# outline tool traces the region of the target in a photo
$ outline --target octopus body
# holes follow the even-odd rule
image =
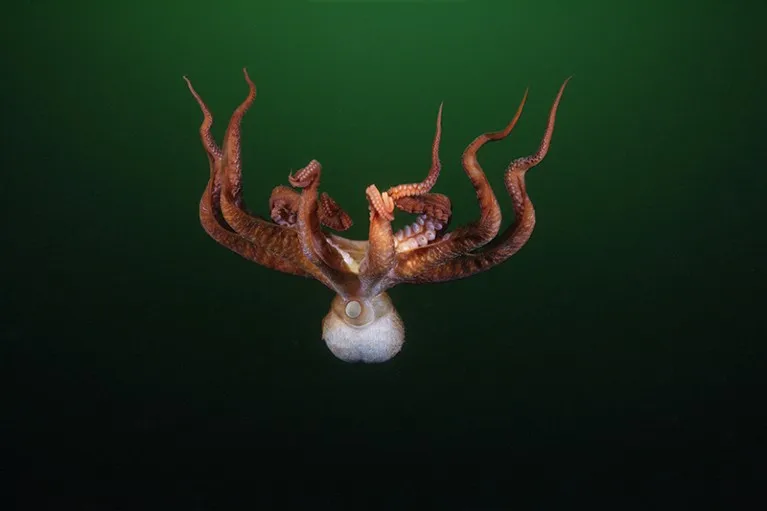
[[[501,140],[508,136],[519,119],[527,97],[526,91],[514,116],[504,129],[479,135],[462,154],[462,166],[475,190],[481,215],[472,223],[448,231],[452,212],[449,197],[432,191],[441,171],[439,155],[442,119],[442,104],[438,111],[429,172],[422,182],[394,186],[381,193],[373,184],[365,190],[370,212],[368,240],[351,240],[330,231],[343,232],[353,224],[351,218],[329,194],[319,191],[322,166],[315,159],[288,177],[288,186],[279,185],[273,189],[269,201],[270,218],[259,217],[245,205],[242,194],[241,120],[256,98],[256,87],[244,69],[249,94],[232,114],[220,147],[211,134],[213,116],[186,76],[185,81],[202,111],[203,119],[199,132],[209,163],[209,178],[199,205],[200,222],[207,234],[220,244],[250,261],[278,271],[317,280],[336,293],[322,325],[322,338],[334,356],[348,362],[384,362],[395,356],[402,348],[405,338],[404,324],[386,291],[399,284],[423,284],[449,281],[468,277],[487,270],[507,260],[529,240],[535,224],[535,212],[525,186],[525,173],[543,160],[550,146],[558,106],[569,78],[561,86],[551,108],[545,133],[535,154],[513,160],[506,169],[504,183],[513,203],[514,221],[500,236],[501,208],[477,159],[477,151],[488,142]],[[395,210],[416,216],[412,222],[396,232],[392,228]]]

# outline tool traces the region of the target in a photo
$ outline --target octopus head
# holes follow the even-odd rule
[[[387,294],[383,293],[369,299],[354,298],[346,299],[340,296],[334,298],[329,312],[323,320],[323,339],[330,350],[338,359],[348,362],[378,363],[388,361],[400,351],[404,342],[404,325]]]

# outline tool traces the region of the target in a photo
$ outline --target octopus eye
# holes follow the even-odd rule
[[[338,358],[347,362],[379,363],[390,359],[400,351],[404,342],[404,324],[394,308],[388,295],[382,293],[372,298],[356,296],[347,298],[337,295],[332,302],[330,310],[323,320],[322,337],[330,351]]]
[[[357,301],[350,301],[345,308],[345,312],[347,316],[353,319],[359,317],[362,311],[361,304]]]

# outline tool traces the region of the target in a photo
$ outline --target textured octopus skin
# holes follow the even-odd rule
[[[451,202],[447,196],[431,192],[442,170],[439,155],[443,106],[439,107],[431,154],[431,166],[424,181],[394,186],[383,192],[371,184],[365,191],[370,213],[368,240],[351,240],[329,231],[343,232],[352,225],[352,219],[329,194],[319,192],[321,165],[315,159],[287,178],[289,186],[279,185],[272,190],[269,202],[269,218],[258,216],[245,205],[242,194],[241,121],[256,98],[256,86],[243,68],[249,91],[245,99],[232,114],[220,147],[211,134],[212,114],[189,80],[183,77],[204,115],[198,132],[209,162],[209,178],[199,205],[199,216],[203,228],[216,242],[254,263],[282,272],[317,280],[336,293],[322,326],[322,337],[330,351],[339,359],[349,362],[379,363],[389,360],[401,350],[405,339],[405,326],[386,291],[399,284],[427,284],[466,278],[497,266],[519,251],[531,237],[535,224],[535,212],[525,184],[525,173],[544,159],[550,147],[558,107],[569,78],[561,86],[551,107],[545,132],[537,151],[531,155],[515,159],[505,168],[504,183],[513,205],[514,222],[499,235],[502,216],[498,201],[477,158],[477,151],[488,142],[501,140],[508,136],[520,118],[527,96],[526,91],[514,116],[504,129],[479,135],[463,152],[461,164],[475,190],[480,209],[479,218],[467,225],[450,230]],[[416,216],[413,222],[395,233],[391,225],[396,210]]]

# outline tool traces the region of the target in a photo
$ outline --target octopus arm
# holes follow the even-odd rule
[[[477,152],[488,142],[502,140],[510,134],[521,115],[527,95],[526,91],[515,115],[503,130],[481,134],[467,147],[462,156],[462,165],[475,190],[480,209],[479,219],[450,233],[432,244],[401,254],[395,271],[398,278],[408,281],[417,278],[419,274],[441,265],[459,256],[481,247],[493,240],[499,232],[502,219],[501,208],[484,171],[477,160]]]
[[[520,250],[529,239],[535,226],[535,213],[533,205],[526,191],[525,176],[527,171],[541,162],[547,154],[553,133],[558,106],[569,78],[561,86],[551,108],[546,129],[539,147],[535,154],[514,160],[507,169],[504,178],[504,183],[513,203],[515,221],[501,236],[495,238],[500,222],[500,211],[495,223],[496,209],[492,203],[495,199],[486,181],[472,179],[478,196],[482,213],[479,221],[450,233],[434,245],[423,247],[405,255],[398,264],[397,271],[404,281],[416,283],[441,282],[465,278],[491,268],[506,260]],[[515,117],[503,131],[484,135],[475,140],[464,155],[464,166],[471,177],[480,173],[484,176],[473,155],[472,146],[482,146],[477,141],[484,137],[488,140],[499,140],[509,134],[520,115],[525,101],[524,97]],[[483,223],[493,227],[487,230],[482,228]],[[493,239],[486,239],[494,228]],[[465,154],[469,153],[468,161]]]
[[[515,202],[515,221],[498,237],[478,251],[457,256],[438,266],[433,266],[408,281],[412,283],[430,283],[443,282],[462,279],[490,269],[502,263],[518,252],[531,237],[535,224],[535,212],[532,202],[524,191],[524,171],[518,172],[509,172],[506,182],[513,181]]]
[[[223,150],[219,147],[211,133],[213,118],[208,108],[188,79],[184,77],[190,91],[198,103],[203,114],[203,120],[200,126],[200,137],[210,165],[210,176],[199,205],[199,213],[201,224],[208,235],[220,244],[249,260],[266,267],[286,273],[303,276],[312,275],[296,257],[286,257],[286,254],[295,254],[298,243],[297,235],[289,230],[249,215],[243,211],[243,205],[240,182],[239,151],[239,122],[255,96],[255,88],[245,73],[252,91],[233,116],[228,127]],[[230,172],[228,163],[233,161],[235,169]],[[227,154],[235,158],[227,158]]]
[[[200,202],[200,218],[202,226],[208,235],[218,243],[248,260],[263,266],[285,273],[309,278],[311,275],[289,260],[277,256],[261,248],[244,237],[221,224],[212,213],[213,209],[206,195]]]

